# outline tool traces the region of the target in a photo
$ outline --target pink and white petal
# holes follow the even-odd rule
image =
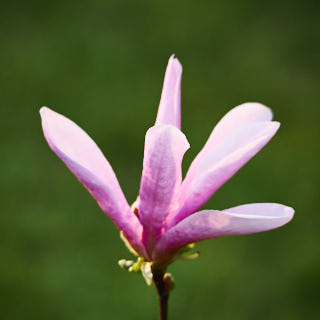
[[[169,60],[165,75],[161,98],[156,121],[156,125],[166,124],[176,126],[179,130],[181,127],[181,85],[182,67],[180,63],[176,57],[172,55]]]
[[[115,175],[110,165],[94,141],[78,126],[72,121],[62,115],[57,113],[46,107],[42,107],[40,111],[44,135],[50,147],[75,175],[79,180],[88,190],[97,201],[102,210],[110,217],[120,230],[124,232],[125,236],[135,249],[141,254],[146,256],[144,247],[141,241],[142,235],[142,227],[137,217],[132,213],[128,204],[125,198]]]
[[[273,116],[271,109],[260,103],[248,102],[250,103],[245,103],[231,109],[218,123],[213,130],[206,143],[200,152],[194,160],[191,165],[183,182],[183,190],[186,190],[192,181],[197,170],[199,166],[208,153],[212,151],[220,142],[230,134],[243,126],[253,122],[270,121],[272,120]]]
[[[177,198],[180,191],[181,181],[181,163],[184,154],[189,147],[189,144],[185,136],[180,130],[173,126],[169,125],[158,125],[149,129],[146,134],[143,167],[141,183],[139,195],[139,217],[144,229],[143,234],[143,241],[150,252],[163,231],[165,219],[169,213],[177,209],[178,205]]]
[[[233,131],[248,123],[266,121],[271,121],[273,117],[273,114],[270,108],[260,103],[252,102],[248,102],[250,103],[245,103],[231,109],[218,123],[215,127],[210,136],[205,146],[207,148],[210,150],[213,146],[217,144],[225,137]]]
[[[154,250],[153,255],[153,260],[161,260],[162,258],[175,252],[180,248],[190,243],[196,242],[208,239],[226,236],[248,234],[265,231],[280,227],[288,222],[293,218],[294,210],[291,208],[280,204],[272,203],[255,203],[251,204],[243,205],[221,211],[213,210],[206,210],[198,212],[188,217],[169,230],[161,239]]]
[[[196,170],[192,181],[189,181],[188,184],[183,183],[181,192],[180,201],[182,203],[181,208],[177,213],[170,218],[169,227],[171,227],[189,215],[196,211],[209,200],[212,195],[261,149],[265,146],[277,131],[280,125],[278,122],[256,122],[250,123],[241,127],[237,130],[228,135],[217,145],[209,152],[203,158]]]

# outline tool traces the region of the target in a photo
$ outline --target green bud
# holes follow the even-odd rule
[[[189,253],[192,252],[193,248],[194,250],[195,244],[196,243],[191,243],[189,244],[184,247],[180,249],[179,254]]]
[[[191,261],[196,259],[199,258],[200,254],[199,252],[193,252],[195,253],[185,254],[179,255],[177,259],[188,261]]]
[[[131,260],[128,260],[122,259],[118,261],[118,264],[121,268],[130,272],[130,268],[134,265],[135,262]]]

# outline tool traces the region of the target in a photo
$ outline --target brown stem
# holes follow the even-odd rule
[[[153,277],[154,283],[156,287],[158,295],[159,307],[159,320],[167,320],[168,308],[169,291],[167,289],[165,284],[164,277],[165,271],[163,270],[154,270],[153,273]]]

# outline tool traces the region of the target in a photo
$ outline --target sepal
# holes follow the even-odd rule
[[[141,264],[141,272],[148,286],[150,286],[152,284],[153,280],[153,275],[151,267],[151,262],[145,262]]]
[[[129,260],[122,259],[118,261],[118,265],[123,269],[129,272],[137,272],[135,273],[141,272],[142,275],[149,286],[152,284],[153,280],[152,266],[152,262],[144,261],[142,257],[138,257],[137,261]]]
[[[194,252],[193,250],[195,246],[195,243],[191,243],[180,249],[180,250],[177,255],[176,254],[175,260],[181,260],[190,261],[199,258],[200,254],[199,250]]]

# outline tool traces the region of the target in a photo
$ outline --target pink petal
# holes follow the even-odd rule
[[[221,211],[213,210],[206,210],[198,212],[188,217],[169,230],[161,239],[154,250],[153,259],[158,260],[164,256],[174,252],[180,248],[190,243],[196,242],[212,238],[234,235],[238,235],[255,233],[272,229],[279,227],[287,223],[293,218],[294,210],[291,208],[280,204],[272,203],[256,203],[252,204],[243,205]]]
[[[232,132],[244,125],[253,122],[268,121],[272,121],[273,115],[271,109],[262,104],[258,103],[244,103],[230,110],[218,123],[215,127],[210,136],[204,148],[205,149],[210,150],[213,146],[217,144],[225,137]]]
[[[189,147],[189,143],[183,133],[175,127],[170,125],[158,125],[149,129],[146,135],[144,156],[142,177],[139,195],[140,196],[139,205],[139,214],[140,220],[144,228],[143,235],[143,241],[150,252],[163,231],[166,216],[171,212],[177,209],[178,205],[177,198],[180,190],[181,180],[181,163],[184,154]]]
[[[156,121],[156,125],[167,124],[172,125],[180,129],[181,125],[181,105],[180,101],[181,97],[181,83],[182,67],[177,58],[174,55],[170,57],[166,71],[165,76],[161,97],[161,98]]]
[[[42,125],[45,137],[50,147],[75,175],[79,180],[88,190],[97,201],[102,210],[112,219],[119,229],[123,231],[127,239],[140,254],[146,256],[144,247],[141,241],[142,235],[142,227],[137,217],[132,212],[123,194],[116,177],[110,165],[94,141],[78,126],[73,122],[64,116],[53,111],[46,107],[42,107],[40,111],[42,121]]]
[[[201,162],[199,162],[193,175],[193,179],[186,178],[182,185],[181,196],[180,200],[182,204],[181,209],[175,215],[169,218],[169,227],[173,226],[187,216],[193,213],[206,203],[215,192],[228,180],[248,161],[269,141],[281,125],[277,122],[271,122],[254,122],[245,125],[228,135],[202,157]]]
[[[271,110],[267,107],[259,103],[244,103],[230,110],[219,122],[215,127],[205,145],[197,156],[192,163],[183,182],[184,190],[186,190],[192,181],[197,170],[199,166],[208,153],[212,151],[214,147],[218,145],[221,141],[230,134],[243,126],[253,122],[262,121],[271,121],[273,116]]]

